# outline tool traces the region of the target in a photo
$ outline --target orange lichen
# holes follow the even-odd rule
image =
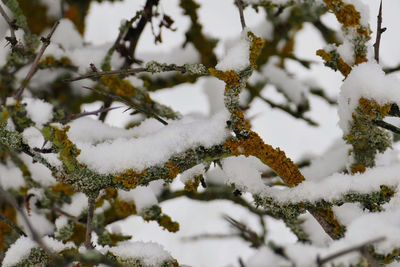
[[[352,69],[342,58],[339,58],[338,62],[338,66],[337,66],[339,71],[346,77],[349,75]]]
[[[390,109],[391,111],[391,106],[390,104],[386,104],[382,106],[378,104],[375,100],[371,100],[364,98],[360,98],[359,101],[359,106],[364,114],[366,115],[373,116],[380,115],[385,116],[389,115]]]
[[[75,191],[73,189],[71,185],[63,183],[57,183],[57,184],[50,186],[50,188],[53,192],[58,193],[62,193],[66,195],[71,196],[73,195]]]
[[[135,204],[132,202],[128,202],[117,199],[116,199],[114,203],[113,202],[113,207],[115,210],[116,214],[117,214],[122,217],[127,217],[134,214],[137,214],[137,212]]]
[[[266,41],[257,36],[251,32],[248,32],[248,35],[251,39],[250,52],[249,57],[250,63],[255,69],[257,66],[256,61],[261,53]]]
[[[175,178],[180,172],[180,170],[178,166],[177,167],[173,161],[169,161],[166,163],[166,167],[167,166],[169,170],[169,174],[170,178]]]
[[[240,86],[240,78],[237,73],[232,70],[228,71],[223,71],[217,70],[213,68],[209,68],[209,71],[211,75],[225,82],[226,84],[225,90],[229,90],[230,87],[235,86]]]
[[[339,237],[343,235],[345,229],[343,225],[340,224],[338,220],[337,220],[333,211],[331,207],[323,208],[319,207],[316,211],[331,227],[332,231]]]
[[[3,110],[1,114],[1,118],[0,125],[5,122],[7,122],[8,116],[9,118],[9,113],[7,109],[6,108],[4,109]]]
[[[338,62],[331,62],[334,64],[332,68],[339,70],[346,78],[348,76],[352,69],[342,58],[340,58],[336,61]],[[329,53],[322,49],[320,49],[316,51],[316,54],[321,57],[321,58],[327,62],[328,62],[332,61],[333,57],[333,53]]]
[[[351,167],[351,172],[352,174],[359,173],[364,173],[366,169],[366,167],[362,164],[356,164]]]
[[[70,171],[74,171],[76,167],[81,166],[77,160],[76,159],[79,154],[80,154],[80,150],[70,141],[68,137],[67,132],[71,126],[67,126],[63,129],[62,130],[54,126],[52,126],[53,132],[53,139],[51,140],[55,146],[59,149],[59,158],[63,163],[66,168]]]
[[[102,76],[100,79],[101,83],[108,87],[110,90],[119,95],[124,97],[128,97],[128,98],[136,95],[136,90],[137,90],[130,82],[126,80],[122,80],[118,75],[108,75],[106,76]]]
[[[147,172],[144,170],[139,173],[131,169],[128,170],[115,176],[114,177],[115,180],[120,183],[126,188],[130,188],[133,189],[137,187],[142,181],[143,180],[142,176]]]
[[[235,128],[239,130],[246,129],[246,130],[250,130],[250,124],[248,120],[246,120],[242,111],[238,109],[234,109],[232,113],[236,118],[238,118],[237,122],[235,124]]]
[[[157,221],[159,225],[170,232],[176,233],[175,232],[179,231],[180,226],[179,223],[172,221],[172,219],[167,215],[162,215]]]
[[[303,176],[300,172],[296,164],[295,164],[288,158],[286,156],[284,152],[278,149],[274,149],[271,145],[265,144],[263,140],[255,132],[251,132],[249,136],[245,139],[236,140],[228,139],[225,143],[223,147],[230,150],[232,155],[237,156],[241,155],[250,156],[254,156],[258,158],[265,164],[272,168],[290,187],[295,186],[305,180]]]
[[[333,11],[338,21],[345,27],[353,27],[359,25],[361,16],[359,12],[358,12],[352,4],[347,4],[345,3],[341,0],[323,0],[328,7]]]
[[[193,192],[197,192],[198,187],[200,183],[201,175],[197,176],[196,176],[192,179],[185,183],[184,190],[186,191]]]

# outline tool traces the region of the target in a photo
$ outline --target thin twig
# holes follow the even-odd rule
[[[92,231],[92,221],[94,213],[95,203],[95,198],[89,197],[88,204],[89,207],[88,208],[87,223],[86,228],[86,236],[84,244],[87,249],[92,249],[94,248],[92,242],[91,243]]]
[[[31,67],[27,75],[22,83],[20,87],[15,93],[15,99],[20,100],[24,90],[27,85],[36,71],[39,61],[44,53],[46,49],[49,45],[50,44],[50,40],[60,22],[58,20],[54,25],[49,33],[46,37],[42,37],[41,40],[42,41],[42,45],[38,53],[35,58]]]
[[[4,215],[0,213],[0,221],[3,221],[12,228],[20,235],[22,235],[26,237],[27,237],[26,233],[11,221],[5,216]]]
[[[237,5],[238,7],[240,18],[241,23],[242,27],[242,31],[243,30],[246,28],[245,17],[244,19],[243,8],[242,1],[240,0],[236,0]]]
[[[400,128],[397,127],[391,124],[381,120],[374,120],[373,123],[382,128],[392,131],[393,133],[400,134]]]
[[[146,71],[146,68],[138,67],[140,68],[124,69],[120,70],[116,70],[100,72],[94,72],[80,76],[75,78],[65,79],[64,82],[72,82],[84,79],[88,79],[99,78],[103,76],[112,75],[130,75],[135,73],[144,72]]]
[[[382,33],[384,33],[385,32],[387,28],[382,28],[382,0],[381,0],[380,4],[379,11],[377,18],[377,26],[376,41],[374,45],[375,60],[379,63],[379,54],[381,37]]]
[[[329,256],[322,258],[317,257],[317,262],[318,266],[324,266],[322,265],[334,259],[342,256],[349,253],[357,251],[362,252],[364,249],[365,251],[366,246],[371,245],[371,244],[383,241],[387,238],[384,237],[380,237],[363,243],[357,246],[351,247],[335,253]],[[375,266],[380,266],[378,265],[372,265]]]
[[[264,244],[263,243],[257,233],[244,224],[238,221],[227,215],[224,215],[224,218],[228,223],[239,231],[241,237],[246,241],[250,242],[252,247],[257,248]]]
[[[65,82],[72,82],[84,79],[94,79],[109,75],[125,75],[125,76],[142,72],[148,72],[150,71],[146,68],[140,67],[139,68],[135,68],[116,70],[107,71],[99,72],[92,72],[78,77],[62,80]],[[186,73],[186,69],[184,66],[180,66],[170,65],[171,66],[167,66],[165,70],[163,70],[163,72],[174,71],[178,71],[182,73],[182,74]]]
[[[136,104],[126,99],[114,94],[101,91],[94,88],[84,86],[83,88],[91,90],[104,95],[113,99],[124,103],[130,107],[147,115],[148,116],[152,117],[159,121],[165,125],[168,125],[168,123],[164,120],[154,113],[150,111],[148,111],[142,108]]]
[[[12,21],[3,8],[1,4],[0,7],[0,13],[6,21],[9,26],[10,29],[11,39],[9,40],[12,46],[15,46],[17,42],[16,36],[15,33],[16,26],[14,22]]]
[[[66,116],[59,121],[63,124],[65,124],[71,121],[85,116],[94,115],[98,115],[99,113],[103,113],[111,110],[120,108],[123,106],[119,106],[117,107],[106,107],[108,108],[102,107],[97,110],[89,112],[84,112],[76,114],[74,114]]]

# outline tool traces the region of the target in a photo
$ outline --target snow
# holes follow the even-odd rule
[[[196,176],[203,175],[205,171],[205,165],[203,164],[199,164],[185,171],[180,174],[180,179],[183,184],[185,184],[191,180]]]
[[[390,103],[400,103],[399,79],[393,75],[387,75],[383,72],[382,67],[375,62],[366,62],[354,67],[352,71],[342,85],[338,101],[339,105],[338,109],[339,119],[340,117],[339,125],[345,135],[349,132],[350,122],[352,119],[352,115],[358,105],[359,98],[373,99],[380,105],[384,105]]]
[[[82,193],[78,192],[80,193],[76,193],[72,196],[71,203],[69,204],[65,203],[62,207],[61,210],[62,210],[70,215],[77,217],[83,212],[83,210],[87,208],[88,206],[88,199],[86,195]]]
[[[26,259],[29,255],[32,248],[38,247],[38,244],[30,238],[22,236],[14,242],[7,251],[1,266],[6,267],[13,266],[22,260]],[[48,236],[44,236],[42,240],[46,246],[53,252],[58,252],[67,249],[74,248],[75,246],[71,241],[65,244]]]
[[[354,52],[354,44],[352,44],[349,40],[345,39],[342,44],[338,46],[337,51],[341,57],[347,64],[351,66],[355,63]]]
[[[261,247],[252,257],[247,260],[244,266],[251,267],[256,267],[275,266],[290,266],[290,262],[282,257],[274,253],[270,248],[266,247]]]
[[[131,168],[139,172],[148,167],[168,161],[171,156],[175,154],[181,153],[191,148],[199,146],[209,147],[221,143],[225,140],[229,133],[225,127],[225,123],[227,119],[227,112],[221,112],[208,119],[201,119],[197,120],[189,119],[184,119],[176,121],[169,121],[169,125],[165,126],[157,123],[163,127],[158,131],[139,138],[126,138],[120,137],[115,139],[93,144],[89,142],[82,142],[75,139],[72,139],[81,151],[78,160],[90,168],[103,174],[120,172]],[[72,124],[71,131],[73,130]]]
[[[66,216],[62,215],[60,216],[55,220],[55,224],[57,231],[58,231],[64,227],[68,224],[68,218]]]
[[[257,77],[259,78],[254,80],[256,82],[258,80],[262,81],[266,79],[269,83],[274,85],[286,96],[293,102],[297,105],[303,104],[306,98],[308,90],[307,86],[298,80],[291,76],[284,70],[280,68],[275,65],[277,58],[272,58],[268,63],[268,64],[263,67],[261,71],[262,75]]]
[[[363,174],[358,174],[352,175],[340,173],[335,173],[327,177],[314,180],[307,180],[295,187],[290,189],[286,188],[281,189],[265,188],[263,194],[270,196],[281,202],[288,202],[295,203],[305,201],[315,202],[322,199],[329,201],[341,198],[344,194],[351,193],[367,194],[367,193],[380,191],[380,186],[384,185],[396,187],[399,185],[398,173],[400,172],[400,164],[393,164],[390,168],[384,167],[376,167],[371,169],[367,169]]]
[[[66,50],[72,49],[78,47],[82,47],[83,45],[83,40],[81,36],[75,27],[75,25],[68,19],[64,18],[59,20],[61,22],[58,26],[51,39],[52,43],[61,47]]]
[[[248,30],[246,29],[241,33],[241,38],[233,47],[228,50],[226,54],[218,63],[215,67],[217,70],[226,71],[232,70],[238,72],[244,69],[250,65],[249,56],[250,45],[249,41],[247,37]]]
[[[28,237],[21,236],[17,241],[13,243],[7,251],[3,260],[2,265],[3,267],[7,267],[15,265],[20,261],[28,257],[32,248],[36,247],[38,245]]]
[[[61,15],[62,14],[61,9],[62,5],[61,0],[39,0],[40,3],[44,4],[47,8],[47,15],[55,18],[59,18]],[[60,20],[63,21],[64,19]],[[59,30],[60,32],[60,29]]]
[[[157,198],[156,197],[154,193],[151,189],[151,188],[143,186],[139,186],[134,189],[129,191],[119,190],[118,191],[118,197],[122,200],[128,202],[129,202],[133,201],[136,207],[137,212],[140,213],[143,209],[148,208],[154,205],[158,204]]]
[[[354,6],[355,8],[360,14],[361,15],[360,22],[361,25],[367,27],[369,26],[369,19],[370,21],[369,14],[369,8],[367,4],[363,3],[363,1],[359,0],[343,0],[344,3],[350,4]]]
[[[44,124],[50,121],[53,117],[52,111],[53,107],[52,105],[40,99],[35,98],[24,98],[21,103],[26,103],[26,107],[25,108],[30,119],[35,123],[37,127],[41,127]]]
[[[23,178],[21,170],[14,165],[10,160],[6,165],[0,164],[0,183],[1,187],[5,190],[13,189],[17,190],[25,184],[25,182]]]
[[[126,241],[128,242],[121,242],[118,246],[110,248],[109,251],[115,255],[125,258],[139,259],[147,266],[160,266],[163,262],[167,260],[171,260],[172,258],[168,252],[164,250],[164,249],[161,245],[151,242],[132,242]]]
[[[237,157],[230,157],[222,160],[222,168],[228,178],[227,183],[235,184],[235,187],[242,191],[251,192],[256,194],[261,193],[265,186],[262,180],[261,175],[260,167],[260,162],[257,158],[253,157],[246,158],[245,156],[239,156]]]

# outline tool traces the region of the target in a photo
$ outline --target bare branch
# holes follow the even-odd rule
[[[318,266],[321,266],[326,263],[334,259],[342,256],[349,253],[353,252],[358,251],[362,253],[368,245],[372,245],[371,244],[383,241],[387,238],[383,237],[380,237],[372,240],[368,241],[367,241],[357,246],[351,247],[335,253],[331,255],[321,259],[322,258],[317,257],[317,262]],[[369,265],[372,266],[381,266],[374,262],[376,261],[371,258],[375,264],[375,265]]]
[[[382,33],[384,33],[385,32],[387,28],[382,28],[382,0],[381,0],[380,4],[379,11],[377,18],[377,26],[376,41],[374,45],[375,59],[379,64],[379,53],[381,37]]]
[[[95,207],[95,202],[96,198],[94,197],[89,197],[88,204],[88,211],[86,229],[86,236],[84,244],[87,249],[92,249],[94,248],[92,242],[91,243],[92,231],[92,223],[94,212]]]
[[[168,123],[164,120],[154,113],[150,111],[148,111],[144,109],[138,105],[128,100],[117,95],[101,91],[94,88],[84,86],[83,88],[91,90],[104,95],[113,99],[124,103],[130,107],[131,108],[141,112],[149,116],[154,118],[159,121],[165,125],[168,125]]]
[[[238,7],[240,18],[241,23],[242,27],[242,31],[243,30],[246,28],[245,17],[244,19],[243,8],[242,1],[240,0],[236,0],[237,5]]]
[[[400,128],[397,127],[391,124],[381,120],[376,120],[374,121],[373,122],[373,123],[382,128],[392,131],[393,133],[400,134]]]
[[[58,20],[54,25],[49,33],[46,37],[41,37],[42,44],[41,48],[36,56],[30,69],[27,75],[22,83],[20,87],[15,93],[15,99],[20,100],[24,90],[27,85],[36,71],[39,61],[50,43],[50,40],[60,22]]]
[[[66,116],[59,121],[62,122],[60,123],[65,124],[73,120],[86,116],[93,115],[97,115],[100,113],[106,112],[111,110],[120,108],[123,106],[120,106],[116,107],[106,107],[108,108],[102,107],[97,110],[89,112],[84,112],[76,114],[74,114]]]

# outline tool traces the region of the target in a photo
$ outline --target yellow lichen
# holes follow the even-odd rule
[[[115,181],[119,182],[120,183],[126,188],[131,188],[131,189],[135,188],[141,183],[143,179],[142,176],[147,172],[144,170],[139,173],[131,169],[128,170],[115,176],[114,177]]]
[[[100,79],[101,83],[108,87],[110,90],[119,95],[128,98],[136,95],[136,90],[137,90],[130,82],[126,80],[122,80],[118,75],[108,75],[106,76],[102,76]]]
[[[359,106],[365,115],[372,116],[380,115],[382,116],[388,116],[391,109],[391,105],[390,104],[386,104],[382,106],[378,104],[375,100],[371,100],[364,98],[360,98],[359,101]]]
[[[185,183],[184,190],[186,191],[193,192],[197,192],[198,187],[200,183],[201,176],[195,176],[194,178]]]
[[[352,174],[359,173],[364,173],[366,169],[366,167],[362,164],[356,164],[351,167],[351,172]]]
[[[68,126],[63,129],[62,130],[54,126],[52,126],[53,132],[53,137],[52,141],[55,146],[59,149],[59,158],[63,163],[66,168],[70,171],[74,171],[76,167],[80,167],[81,165],[76,159],[79,154],[80,154],[80,150],[70,141],[66,132],[69,130],[70,126]]]
[[[167,215],[162,215],[157,221],[159,225],[170,232],[175,232],[179,231],[180,225],[179,227],[179,223],[172,221],[172,219]]]
[[[71,196],[75,193],[72,186],[68,184],[62,183],[57,183],[57,184],[50,186],[50,188],[53,192],[58,193],[62,193],[66,195]]]
[[[338,21],[345,27],[353,27],[359,25],[361,16],[359,12],[358,12],[352,4],[347,4],[345,3],[341,0],[323,0],[328,7],[333,11]]]
[[[232,155],[237,156],[241,155],[250,156],[254,156],[258,158],[265,164],[272,168],[290,187],[295,186],[305,180],[303,176],[300,172],[296,164],[293,163],[290,159],[286,157],[285,153],[278,148],[276,149],[269,145],[264,143],[264,142],[255,132],[251,132],[247,139],[235,140],[228,139],[224,144],[224,148],[230,149]]]
[[[211,75],[225,82],[226,84],[225,90],[229,90],[230,87],[235,86],[240,86],[240,78],[237,73],[232,70],[228,71],[223,71],[217,70],[213,68],[209,68],[209,71]]]
[[[169,175],[170,177],[168,178],[175,178],[180,172],[180,170],[178,166],[177,167],[173,161],[170,161],[166,163],[167,168],[168,167],[169,171]]]
[[[249,56],[250,64],[255,68],[257,67],[256,62],[256,61],[261,53],[266,41],[257,36],[253,33],[252,32],[248,32],[248,37],[252,38],[251,39],[250,52]]]
[[[317,211],[319,215],[321,215],[328,224],[332,227],[332,231],[338,236],[339,236],[343,235],[345,228],[344,230],[344,226],[342,226],[336,218],[334,213],[331,207],[326,207],[328,208],[319,208],[315,211]]]

